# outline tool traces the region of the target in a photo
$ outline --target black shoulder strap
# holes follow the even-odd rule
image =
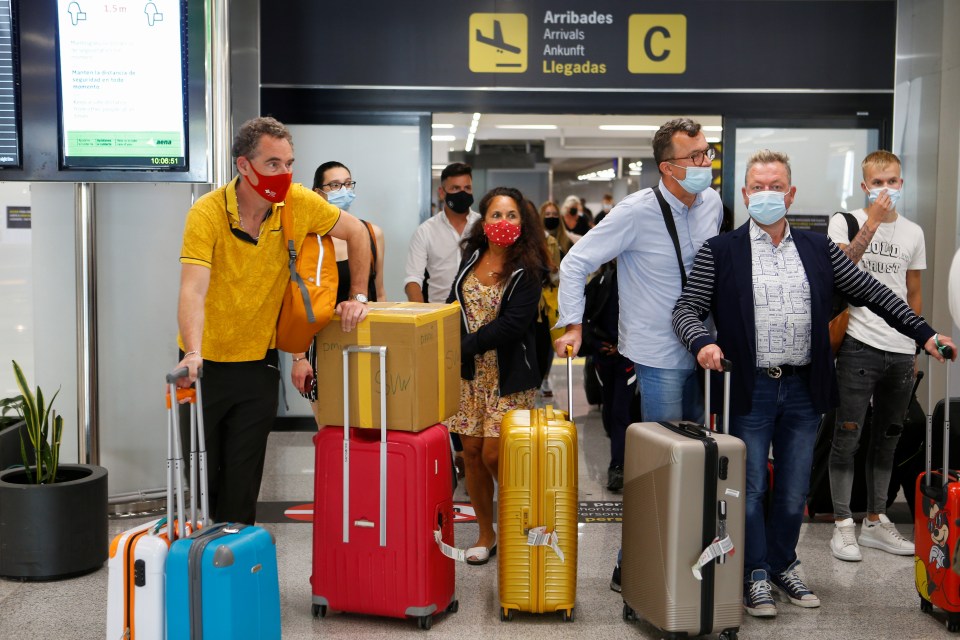
[[[859,223],[854,215],[848,212],[842,211],[837,211],[834,215],[840,214],[845,218],[848,229],[848,235],[849,243],[853,241],[859,231]]]
[[[371,249],[371,263],[370,278],[375,278],[376,274],[377,252],[377,247],[376,242],[371,224],[367,221],[361,220],[367,230],[370,239]]]
[[[687,283],[687,276],[683,262],[679,241],[678,234],[669,204],[666,201],[658,186],[652,189],[659,203],[666,227],[674,245],[681,276],[682,287],[685,287]]]

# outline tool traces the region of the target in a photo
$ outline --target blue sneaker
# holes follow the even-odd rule
[[[765,571],[761,569],[751,571],[750,578],[744,585],[744,607],[747,613],[756,617],[775,617],[777,613],[776,605],[772,595],[772,588]]]
[[[795,605],[806,608],[815,608],[820,606],[820,600],[805,584],[797,573],[796,568],[799,564],[799,559],[789,566],[786,570],[772,578],[773,584]]]

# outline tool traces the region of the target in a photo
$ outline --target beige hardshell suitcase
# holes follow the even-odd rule
[[[627,428],[625,453],[621,579],[625,621],[641,617],[665,632],[668,639],[721,633],[721,638],[736,639],[742,619],[743,553],[745,510],[745,446],[742,441],[725,433],[714,432],[696,423],[635,423]],[[729,363],[725,362],[723,429],[729,424]],[[706,413],[709,417],[710,375],[706,376]]]

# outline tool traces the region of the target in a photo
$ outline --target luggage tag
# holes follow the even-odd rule
[[[459,562],[465,562],[465,550],[454,547],[447,544],[442,541],[442,531],[438,529],[434,531],[434,538],[442,554],[447,557]]]
[[[532,546],[546,546],[553,549],[562,562],[564,562],[564,555],[562,551],[559,547],[557,534],[555,530],[548,532],[545,526],[528,529],[527,545]]]
[[[697,580],[703,580],[702,575],[701,568],[716,558],[719,558],[728,554],[734,550],[734,545],[729,535],[724,535],[723,539],[718,537],[703,551],[698,560],[693,566],[692,569],[694,576]]]

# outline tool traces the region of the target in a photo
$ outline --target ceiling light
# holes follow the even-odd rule
[[[456,140],[456,136],[452,135],[432,135],[431,140],[435,142],[451,142]]]
[[[585,174],[578,175],[578,180],[585,181],[608,181],[612,180],[617,176],[614,168],[604,169],[605,170],[596,171]]]
[[[719,143],[721,142],[721,138],[719,137],[707,137],[706,140],[707,143]]]
[[[528,125],[495,125],[495,129],[527,130],[556,130],[558,125],[546,124],[530,124]]]
[[[658,131],[661,127],[654,125],[599,125],[599,130],[612,131]]]
[[[706,125],[708,126],[702,126],[702,130],[706,132],[722,132],[723,128],[722,126]]]
[[[448,165],[442,164],[432,164],[431,167],[432,171],[441,171]]]
[[[475,136],[474,133],[470,133],[467,137],[465,147],[465,152],[471,152],[473,145]]]
[[[438,129],[450,129],[454,128],[454,124],[437,123],[433,123],[431,128]]]

